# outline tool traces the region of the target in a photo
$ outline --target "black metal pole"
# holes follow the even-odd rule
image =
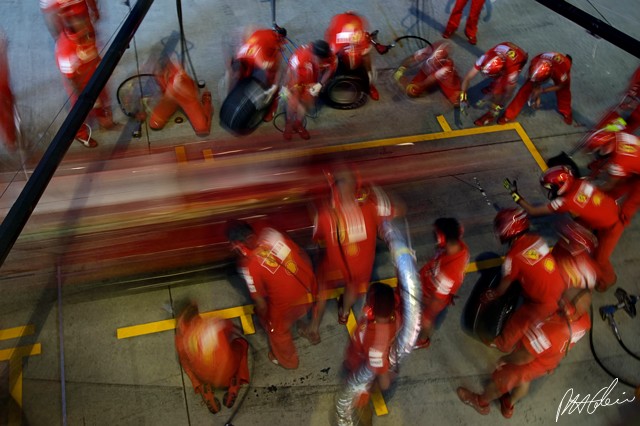
[[[104,57],[55,136],[20,194],[0,226],[0,266],[2,265],[41,197],[59,165],[104,87],[149,9],[154,0],[138,0],[104,56]]]
[[[606,40],[623,50],[639,58],[640,58],[640,42],[634,38],[572,5],[562,0],[534,0],[564,17],[583,27],[590,33]]]

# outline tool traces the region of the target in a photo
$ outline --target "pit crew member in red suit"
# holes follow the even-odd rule
[[[175,341],[180,363],[183,369],[189,377],[196,393],[200,395],[211,412],[215,414],[221,409],[219,400],[214,396],[214,389],[227,389],[223,398],[223,404],[227,407],[233,407],[241,385],[249,383],[248,354],[248,343],[234,327],[231,321],[213,317],[204,318],[199,313],[197,305],[191,303],[179,315],[177,319]]]
[[[350,310],[360,296],[365,294],[369,285],[373,268],[379,226],[384,218],[390,218],[398,213],[383,190],[379,187],[362,184],[351,171],[343,170],[329,176],[332,193],[330,199],[321,201],[314,223],[313,240],[324,250],[317,269],[320,292],[317,305],[318,314],[312,322],[309,331],[314,340],[319,341],[318,331],[328,295],[337,284],[344,283],[345,287],[344,294],[338,301],[338,320],[340,324],[346,324]]]
[[[56,42],[56,58],[59,69],[65,79],[65,86],[69,95],[72,106],[77,100],[79,95],[89,81],[101,60],[96,45],[95,34],[84,3],[69,3],[60,6],[59,14],[64,28]],[[106,90],[102,90],[90,114],[97,119],[101,127],[109,129],[114,127],[109,97]],[[96,147],[97,143],[91,136],[90,128],[84,124],[76,135],[76,139],[86,147]]]
[[[554,247],[553,254],[567,288],[582,288],[591,290],[595,288],[598,276],[599,268],[593,257],[598,241],[594,234],[584,227],[573,220],[572,219],[561,220],[557,227],[558,240]]]
[[[100,19],[100,15],[98,7],[97,0],[40,0],[39,2],[41,11],[45,20],[45,22],[54,40],[58,38],[63,29],[63,24],[59,13],[66,7],[73,7],[76,13],[84,19],[89,20],[87,26],[90,26],[90,31],[95,35],[94,24]]]
[[[536,321],[525,333],[513,352],[500,358],[496,368],[492,375],[492,381],[480,395],[461,386],[456,390],[461,401],[477,410],[480,414],[487,415],[490,411],[490,402],[500,398],[501,414],[506,418],[512,418],[515,403],[528,394],[530,384],[533,380],[552,373],[569,351],[592,327],[588,311],[592,299],[589,290],[573,288],[567,291],[563,296],[562,308],[545,320]]]
[[[303,328],[301,318],[307,315],[313,299],[317,294],[317,284],[310,261],[305,252],[288,237],[272,228],[266,226],[256,234],[252,227],[246,222],[237,221],[231,223],[227,230],[227,235],[235,252],[240,256],[239,266],[255,305],[255,312],[268,335],[271,348],[268,355],[273,363],[287,369],[296,369],[300,363],[290,330],[294,322],[298,321],[298,328]]]
[[[325,33],[325,40],[329,43],[331,50],[338,58],[343,63],[352,71],[361,65],[365,67],[369,81],[369,94],[372,100],[379,100],[379,93],[374,85],[375,77],[375,73],[372,64],[370,52],[372,47],[367,29],[368,25],[366,19],[351,11],[336,15],[332,19]]]
[[[454,63],[449,54],[451,46],[449,42],[437,42],[432,45],[419,50],[409,57],[404,60],[401,65],[394,74],[394,78],[404,87],[408,96],[413,97],[417,97],[432,87],[437,85],[451,103],[455,106],[459,106],[459,101],[461,90],[461,81],[460,77],[455,69]],[[420,67],[416,75],[409,81],[404,75],[406,70],[419,64]]]
[[[510,352],[515,344],[520,340],[527,329],[534,322],[545,318],[557,310],[559,301],[565,289],[565,285],[555,260],[551,254],[549,246],[540,236],[529,232],[529,220],[526,212],[521,209],[502,209],[496,216],[494,220],[494,228],[501,242],[510,246],[502,267],[502,278],[497,288],[487,290],[480,299],[485,304],[503,295],[514,281],[518,281],[521,285],[524,302],[513,314],[506,323],[501,333],[492,344],[504,352]]]
[[[0,28],[0,143],[4,143],[7,148],[13,152],[16,148],[16,144],[19,130],[16,121],[14,96],[10,86],[10,82],[9,65],[7,51],[8,44],[4,32]]]
[[[469,70],[462,82],[460,98],[460,102],[463,109],[468,106],[467,91],[473,78],[480,73],[493,81],[481,91],[486,95],[484,99],[478,102],[477,106],[489,105],[489,111],[475,121],[475,125],[482,126],[489,124],[494,121],[510,98],[516,86],[518,77],[528,59],[528,54],[521,48],[510,42],[503,42],[491,48],[476,60],[474,67]]]
[[[331,51],[327,42],[323,40],[317,40],[312,43],[300,46],[289,59],[284,96],[287,100],[286,124],[283,136],[285,140],[291,140],[295,131],[305,140],[310,139],[310,134],[303,125],[302,121],[306,113],[315,103],[316,99],[323,87],[333,75],[337,68],[337,58]]]
[[[600,158],[593,163],[600,163],[600,167],[605,169],[607,175],[606,182],[599,187],[616,200],[624,199],[620,205],[620,217],[624,226],[628,226],[640,206],[640,137],[624,132],[616,132],[602,131],[594,133],[588,140],[585,148]],[[596,175],[601,170],[593,170]]]
[[[468,248],[462,239],[463,228],[455,218],[438,218],[433,225],[433,229],[436,242],[436,251],[434,255],[421,269],[419,274],[422,285],[422,315],[421,330],[414,348],[425,348],[429,346],[437,317],[453,300],[463,281],[466,268],[470,258]]]
[[[540,54],[533,58],[529,68],[528,79],[520,89],[505,110],[503,116],[498,119],[498,124],[503,124],[515,120],[526,103],[530,104],[533,108],[538,108],[540,104],[540,94],[555,92],[556,94],[558,112],[562,115],[566,124],[572,124],[572,117],[570,79],[572,60],[571,55],[552,52]],[[550,78],[553,83],[552,86],[542,87]]]
[[[254,31],[248,36],[238,51],[232,63],[232,82],[250,77],[257,71],[262,75],[258,77],[271,86],[266,95],[268,97],[275,95],[277,91],[280,79],[281,63],[281,49],[286,42],[287,31],[279,26],[272,29],[259,29]],[[277,105],[276,97],[275,96],[270,110],[264,118],[264,121],[271,121]]]
[[[370,285],[367,293],[363,316],[359,319],[357,327],[352,336],[346,352],[344,366],[352,374],[364,365],[376,374],[375,383],[381,391],[388,389],[391,384],[393,376],[390,370],[389,353],[400,325],[399,317],[396,312],[396,298],[394,290],[388,285],[379,282],[375,282]],[[369,401],[369,391],[361,395],[356,403],[359,408]]]
[[[153,109],[149,122],[151,129],[156,130],[162,129],[179,107],[185,112],[196,134],[201,137],[209,136],[210,132],[213,110],[210,91],[204,91],[201,96],[197,84],[178,62],[172,58],[163,60],[160,66],[160,71],[155,77],[164,93]]]
[[[625,123],[625,127],[624,132],[633,133],[640,127],[640,67],[638,67],[632,76],[624,100],[618,108],[622,110],[631,111],[628,115],[625,112],[626,119],[624,119]],[[598,129],[603,127],[610,123],[615,121],[622,117],[620,115],[616,110],[612,110],[602,118],[596,127]]]
[[[512,197],[530,216],[540,216],[555,213],[570,213],[576,221],[595,233],[598,239],[598,244],[593,257],[599,266],[598,289],[602,292],[616,283],[616,275],[610,259],[624,229],[619,217],[619,208],[614,199],[599,189],[592,183],[585,179],[576,179],[568,166],[555,166],[546,170],[540,178],[541,185],[548,190],[549,203],[537,206],[532,205],[522,198],[517,190],[512,192]]]
[[[468,39],[469,43],[473,45],[477,44],[477,26],[479,18],[486,0],[456,0],[444,32],[442,33],[443,38],[449,38],[458,28],[460,24],[463,12],[467,4],[471,2],[469,14],[467,19],[464,33]]]

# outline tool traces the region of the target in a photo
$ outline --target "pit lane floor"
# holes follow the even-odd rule
[[[23,314],[12,312],[15,327],[0,332],[3,339],[19,340],[21,344],[0,354],[9,364],[9,388],[16,405],[9,404],[9,424],[19,424],[19,405],[24,406],[24,421],[29,424],[46,424],[59,402],[64,400],[69,423],[114,424],[195,424],[212,421],[210,415],[193,393],[187,378],[181,374],[173,349],[171,304],[189,297],[200,301],[201,309],[233,319],[244,331],[252,345],[252,383],[233,420],[234,424],[263,424],[274,421],[290,424],[328,424],[331,420],[333,398],[341,383],[339,371],[349,331],[335,325],[335,305],[331,304],[321,328],[323,342],[312,347],[303,339],[296,339],[302,361],[299,371],[281,371],[266,359],[266,336],[252,325],[252,308],[236,276],[226,280],[206,279],[196,283],[169,277],[162,286],[111,293],[73,292],[68,289],[61,305],[52,305],[49,316],[26,324],[14,321]],[[535,193],[536,179],[526,179],[545,167],[542,157],[519,123],[455,131],[440,117],[443,132],[319,148],[323,154],[356,152],[364,164],[379,156],[381,146],[412,150],[408,159],[425,158],[415,147],[427,147],[429,163],[407,183],[392,179],[385,187],[392,193],[407,193],[408,218],[420,264],[429,253],[428,223],[441,211],[455,211],[467,228],[466,239],[475,258],[498,244],[487,244],[494,203],[509,206],[510,198],[500,187],[501,176],[519,174],[522,191]],[[457,319],[480,269],[500,264],[498,258],[471,263],[459,303],[451,308],[430,349],[411,354],[392,390],[373,398],[377,424],[407,424],[423,417],[426,411],[434,421],[473,423],[503,421],[497,412],[484,419],[458,401],[454,391],[458,385],[481,386],[498,354],[461,332]],[[581,342],[554,375],[535,384],[531,395],[517,406],[526,422],[545,423],[556,415],[554,411],[566,388],[574,387],[578,393],[594,392],[610,383],[590,357],[587,342]],[[579,421],[589,424],[622,424],[637,414],[633,404],[602,408]],[[504,136],[501,148],[513,160],[508,168],[496,169],[493,156],[483,158],[474,147],[488,140],[495,144],[497,134]],[[446,199],[432,192],[456,190],[462,200],[472,201],[463,212],[454,197],[436,207],[419,195],[429,187],[429,198]],[[596,347],[611,346],[613,337],[596,317]],[[375,275],[395,285],[388,259],[381,253]],[[474,158],[476,162],[464,161],[465,168],[449,166],[451,155],[442,153],[442,144],[462,152],[456,158]],[[602,358],[611,366],[625,365],[626,355],[612,351]],[[632,322],[622,317],[620,327],[633,342]],[[612,303],[611,294],[596,295],[594,305]],[[178,147],[175,162],[208,162],[204,159],[181,157]],[[587,382],[573,382],[581,370],[590,373]],[[222,424],[232,412],[226,409],[214,418]],[[294,157],[310,153],[293,150],[276,155]],[[58,370],[65,373],[65,390],[60,389]],[[54,313],[63,313],[60,329],[56,329]],[[377,162],[380,180],[391,179]],[[560,423],[573,424],[575,416],[560,417]],[[271,152],[256,155],[264,161],[273,161]],[[57,369],[56,361],[64,353],[64,369]],[[64,347],[56,340],[58,331],[62,330]],[[541,231],[548,234],[547,223],[540,222]],[[347,329],[352,331],[355,320],[352,314]],[[228,161],[247,161],[247,157],[239,156]],[[481,182],[486,198],[475,184]],[[597,378],[603,384],[592,390]],[[634,371],[623,367],[625,375]],[[385,158],[394,153],[383,151]]]

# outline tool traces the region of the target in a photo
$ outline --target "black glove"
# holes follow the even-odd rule
[[[505,178],[503,182],[504,187],[509,191],[514,201],[514,202],[518,203],[522,198],[518,192],[517,191],[517,183],[515,180],[511,181],[507,178]]]

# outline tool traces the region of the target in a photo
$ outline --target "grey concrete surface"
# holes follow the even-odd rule
[[[56,269],[45,252],[41,257],[51,263],[37,272],[16,274],[9,262],[25,258],[15,251],[0,271],[0,330],[30,324],[36,327],[35,334],[0,342],[0,350],[40,343],[42,353],[22,359],[22,417],[19,423],[33,425],[168,425],[225,424],[233,411],[226,409],[214,416],[202,405],[176,360],[171,331],[117,340],[117,328],[171,318],[170,303],[189,298],[197,299],[202,310],[220,309],[250,303],[245,290],[233,279],[215,276],[196,282],[167,277],[166,284],[150,288],[93,291],[64,288],[58,299]],[[221,129],[215,118],[210,137],[197,139],[187,121],[131,139],[131,127],[115,102],[115,88],[137,70],[133,45],[124,55],[108,85],[119,130],[95,132],[101,146],[91,151],[74,142],[58,174],[63,177],[84,166],[89,172],[88,189],[101,171],[127,170],[134,163],[152,165],[171,157],[174,145],[198,151],[210,148],[216,156],[232,150],[256,150],[256,145],[270,151],[324,146],[442,131],[435,116],[442,114],[453,129],[473,128],[473,120],[483,112],[473,109],[459,120],[439,91],[413,101],[404,97],[391,76],[405,53],[400,48],[384,56],[374,56],[381,99],[349,112],[322,108],[317,117],[307,120],[312,140],[285,142],[272,124],[263,124],[251,138],[236,138]],[[459,401],[454,389],[464,385],[478,392],[487,381],[499,354],[462,332],[459,318],[478,273],[469,273],[459,294],[461,301],[451,308],[430,349],[411,354],[391,389],[384,394],[389,415],[374,418],[375,425],[472,424],[554,424],[561,398],[570,387],[584,397],[610,385],[613,379],[596,366],[586,338],[580,341],[554,374],[533,383],[530,394],[517,405],[513,419],[504,420],[496,404],[485,418]],[[546,50],[570,53],[573,57],[572,86],[575,124],[567,127],[555,111],[553,96],[543,100],[543,109],[534,113],[524,111],[518,119],[544,158],[572,147],[607,108],[617,103],[640,60],[594,36],[531,0],[488,0],[481,16],[477,46],[468,45],[461,28],[453,38],[455,63],[461,75],[469,69],[478,55],[498,42],[510,40],[526,49],[531,57]],[[451,145],[452,156],[438,169],[414,181],[386,187],[407,203],[407,216],[420,266],[432,252],[429,225],[433,219],[444,214],[460,217],[473,258],[485,252],[504,253],[490,228],[494,211],[472,184],[476,176],[491,201],[506,207],[512,204],[501,183],[505,175],[517,179],[524,194],[535,203],[545,201],[537,181],[539,169],[514,132],[433,141],[434,152]],[[282,371],[268,362],[266,336],[260,328],[249,339],[252,382],[232,424],[239,425],[332,425],[335,397],[342,383],[341,362],[349,335],[336,322],[335,304],[330,303],[322,324],[322,344],[311,347],[305,339],[295,339],[302,363],[297,371]],[[53,56],[54,43],[46,29],[35,0],[5,0],[0,3],[0,23],[9,37],[12,82],[29,140],[29,153],[22,160],[0,152],[4,209],[12,204],[8,184],[24,182],[24,170],[31,171],[67,113],[66,96]],[[454,1],[316,1],[277,0],[277,21],[297,44],[321,38],[332,15],[350,9],[365,15],[383,42],[408,33],[434,40],[439,39]],[[250,25],[271,25],[270,2],[255,0],[183,0],[185,29],[198,77],[207,81],[217,113],[222,99],[217,87],[224,74],[223,58],[241,28]],[[136,35],[135,45],[140,65],[161,49],[163,41],[179,30],[173,0],[156,0]],[[640,364],[623,352],[606,324],[594,316],[594,346],[607,367],[629,381],[640,384]],[[638,424],[640,400],[560,416],[558,425],[623,425]],[[640,228],[637,218],[624,235],[613,257],[620,285],[633,294],[640,294],[638,243]],[[635,0],[614,2],[574,0],[575,5],[606,20],[635,38],[640,38],[640,11]],[[102,0],[98,30],[100,46],[106,46],[129,10],[121,1]],[[9,362],[0,360],[0,424],[7,424],[16,410],[8,401]],[[615,315],[625,343],[638,354],[638,321],[619,312]],[[375,271],[376,277],[389,278],[394,272],[382,248]],[[616,302],[611,291],[594,295],[594,308]],[[40,222],[34,217],[20,241],[28,246]],[[624,400],[632,391],[619,383],[610,396]],[[70,188],[52,187],[44,194],[54,200]],[[534,220],[535,227],[551,237],[548,220]],[[477,95],[481,82],[475,79],[470,96]],[[477,146],[483,146],[484,156],[472,156]],[[380,149],[380,157],[399,148]],[[146,191],[132,180],[131,190]],[[67,218],[69,223],[79,227],[84,223]],[[434,169],[434,159],[421,166]],[[578,154],[579,164],[586,164],[586,158]],[[398,163],[398,173],[408,166]]]

